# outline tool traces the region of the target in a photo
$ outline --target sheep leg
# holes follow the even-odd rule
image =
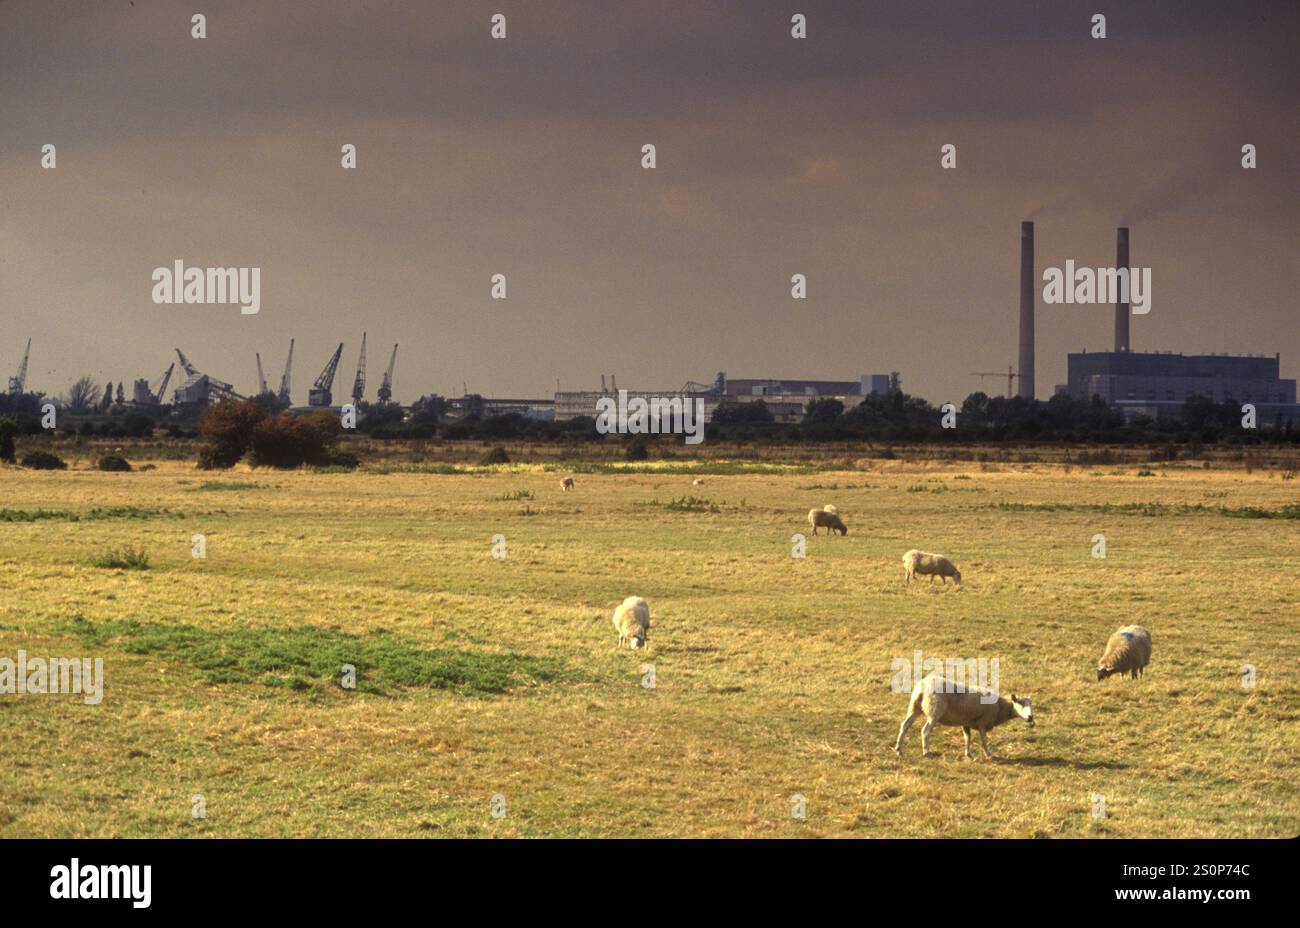
[[[980,731],[981,743],[986,756],[991,759],[992,755],[988,745],[987,736],[987,731],[982,729]]]
[[[963,726],[963,731],[965,750],[965,758],[969,760],[974,760],[971,748],[972,742],[971,731],[970,727]]]
[[[934,724],[933,720],[927,718],[927,722],[923,727],[921,731],[922,739],[922,746],[923,756],[931,756],[930,747],[930,737]]]
[[[901,755],[901,747],[906,733],[913,723],[922,713],[918,711],[913,711],[902,721],[894,749],[897,754]]]

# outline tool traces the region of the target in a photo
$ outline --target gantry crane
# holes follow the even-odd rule
[[[363,331],[363,339],[360,352],[357,370],[352,391],[352,399],[354,404],[359,404],[364,394],[366,371],[366,333]]]
[[[381,403],[388,403],[391,401],[392,393],[393,376],[398,345],[395,343],[388,367],[384,376],[380,387],[378,391],[378,397]]]
[[[278,396],[277,398],[280,403],[286,406],[290,404],[290,387],[291,369],[293,357],[294,343],[294,339],[291,338],[290,345],[285,367],[280,384]]]
[[[309,393],[309,405],[316,407],[329,407],[332,403],[332,387],[344,344],[340,343],[324,369],[318,377]]]
[[[22,394],[25,390],[31,344],[31,340],[29,337],[26,347],[24,355],[18,370],[17,375],[9,379],[8,387],[9,393],[15,395]]]

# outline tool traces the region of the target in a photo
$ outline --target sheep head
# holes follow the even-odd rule
[[[1034,721],[1031,698],[1027,696],[1018,696],[1013,693],[1010,697],[1011,706],[1016,715],[1025,720],[1029,727],[1034,727]]]

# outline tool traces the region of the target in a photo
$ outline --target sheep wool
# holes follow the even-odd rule
[[[562,479],[561,485],[563,491],[568,492],[574,488],[574,480],[572,476],[567,476]]]
[[[835,513],[819,509],[813,509],[808,512],[808,521],[816,536],[818,527],[826,527],[828,535],[837,531],[842,535],[847,535],[847,529],[840,517]]]
[[[629,595],[613,612],[613,623],[619,634],[618,648],[627,643],[634,650],[647,646],[648,632],[650,625],[650,614],[648,604],[643,598]]]
[[[1121,628],[1111,635],[1107,643],[1105,652],[1098,664],[1096,677],[1100,681],[1113,674],[1128,674],[1134,679],[1144,673],[1144,669],[1150,660],[1152,644],[1149,631],[1143,626],[1130,625]]]
[[[978,731],[985,756],[992,757],[988,746],[987,731],[1014,718],[1022,718],[1031,728],[1034,724],[1031,698],[1013,694],[1000,696],[990,690],[966,687],[962,682],[949,680],[946,676],[931,672],[913,687],[907,714],[900,727],[894,749],[900,755],[904,737],[914,721],[923,716],[927,719],[922,729],[922,751],[925,756],[930,756],[930,735],[934,724],[963,727],[966,759],[973,759],[971,748],[971,731]]]
[[[931,584],[935,576],[939,576],[945,585],[948,577],[952,577],[957,585],[961,583],[961,574],[950,559],[940,555],[928,553],[913,549],[904,554],[902,560],[905,571],[905,583],[909,583],[916,576],[930,576]]]

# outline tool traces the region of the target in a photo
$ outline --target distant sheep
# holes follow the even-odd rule
[[[1111,675],[1128,673],[1133,679],[1144,673],[1144,668],[1150,661],[1152,645],[1149,631],[1142,626],[1130,625],[1121,628],[1111,635],[1107,643],[1106,650],[1097,667],[1097,680],[1102,680]]]
[[[826,527],[829,535],[836,531],[843,535],[847,535],[847,528],[837,514],[823,510],[814,509],[809,511],[808,520],[813,529],[813,534],[817,535],[817,527]]]
[[[948,576],[952,577],[957,585],[961,584],[961,573],[949,559],[940,555],[932,554],[913,549],[904,554],[902,560],[905,571],[905,583],[910,583],[915,576],[930,576],[930,583],[938,575],[946,586]]]
[[[567,492],[574,489],[574,480],[572,476],[567,476],[562,479],[561,485],[564,492]]]
[[[987,740],[988,730],[1016,717],[1023,719],[1031,728],[1034,724],[1031,699],[1014,695],[1000,696],[990,690],[966,687],[936,673],[931,673],[918,682],[912,692],[907,716],[901,724],[894,749],[900,755],[905,734],[916,719],[922,716],[926,718],[921,734],[923,755],[930,756],[930,735],[934,724],[961,726],[963,730],[966,759],[973,759],[971,748],[971,730],[978,730],[985,756],[992,757]]]
[[[693,480],[693,486],[703,486],[705,482],[703,478],[697,478]]]
[[[613,623],[619,634],[618,648],[622,648],[625,643],[635,650],[647,646],[648,632],[650,625],[650,616],[648,604],[643,598],[629,595],[613,612]]]
[[[823,507],[823,511],[833,514],[837,514],[838,512],[837,507],[831,504],[829,504]]]

